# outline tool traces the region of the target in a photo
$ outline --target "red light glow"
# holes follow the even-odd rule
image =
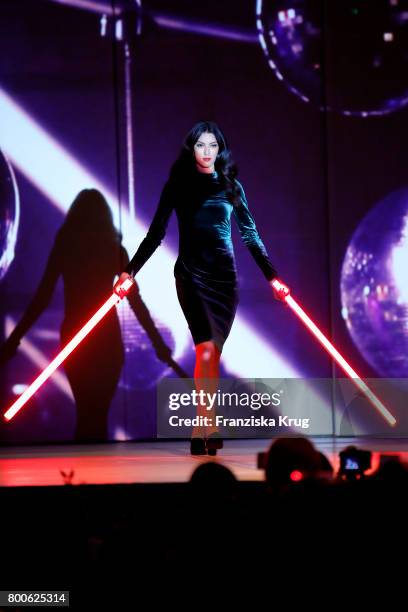
[[[289,293],[284,299],[286,303],[312,333],[326,350],[349,377],[353,382],[364,394],[371,403],[387,422],[393,427],[396,423],[396,419],[349,364],[323,333],[320,330]],[[277,280],[271,281],[276,290],[281,289],[283,285]]]
[[[34,381],[24,391],[3,415],[5,421],[10,421],[21,409],[34,394],[39,389],[74,350],[80,343],[114,306],[122,299],[117,293],[113,293],[108,299],[89,320],[77,333]],[[127,279],[118,287],[128,294],[133,284],[133,280]]]

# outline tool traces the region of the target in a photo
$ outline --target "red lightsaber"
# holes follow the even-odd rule
[[[43,371],[19,397],[3,415],[6,421],[10,421],[16,414],[64,361],[69,355],[102,319],[113,306],[120,302],[123,297],[114,292],[109,298],[96,312],[91,318],[77,333]],[[132,280],[128,278],[117,288],[125,295],[129,292],[133,284]]]
[[[291,296],[286,286],[282,284],[279,280],[275,279],[271,283],[277,291],[284,293],[284,300],[287,304],[305,325],[314,335],[326,350],[334,359],[350,378],[360,391],[362,391],[371,403],[383,417],[387,421],[389,425],[394,426],[396,423],[396,419],[349,364],[339,352],[299,305]]]

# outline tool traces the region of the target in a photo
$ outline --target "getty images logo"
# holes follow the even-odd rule
[[[174,411],[178,410],[182,407],[204,405],[208,411],[213,410],[216,404],[218,407],[225,406],[231,406],[248,407],[254,410],[258,410],[263,407],[272,406],[280,406],[281,402],[280,392],[275,392],[271,394],[265,392],[261,393],[252,393],[222,392],[218,391],[213,393],[202,391],[193,390],[188,393],[169,393],[169,409]]]

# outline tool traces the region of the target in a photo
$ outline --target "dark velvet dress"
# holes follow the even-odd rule
[[[196,170],[182,184],[176,186],[167,181],[163,189],[155,215],[146,236],[126,268],[127,272],[134,276],[149,258],[164,238],[171,213],[174,209],[177,215],[179,231],[179,254],[174,267],[177,295],[195,344],[212,339],[220,350],[229,334],[238,304],[238,294],[237,273],[231,235],[231,214],[235,216],[242,239],[267,279],[272,280],[277,274],[257,230],[254,219],[249,209],[241,183],[237,181],[241,194],[241,204],[235,207],[227,198],[225,190],[220,185],[217,172],[206,174]]]

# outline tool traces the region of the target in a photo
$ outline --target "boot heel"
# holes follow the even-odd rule
[[[219,449],[223,448],[223,440],[219,435],[218,433],[212,433],[206,440],[206,448],[209,455],[216,455],[216,451]]]
[[[191,455],[203,455],[207,454],[207,451],[205,441],[203,438],[193,437],[190,442],[190,451]]]

